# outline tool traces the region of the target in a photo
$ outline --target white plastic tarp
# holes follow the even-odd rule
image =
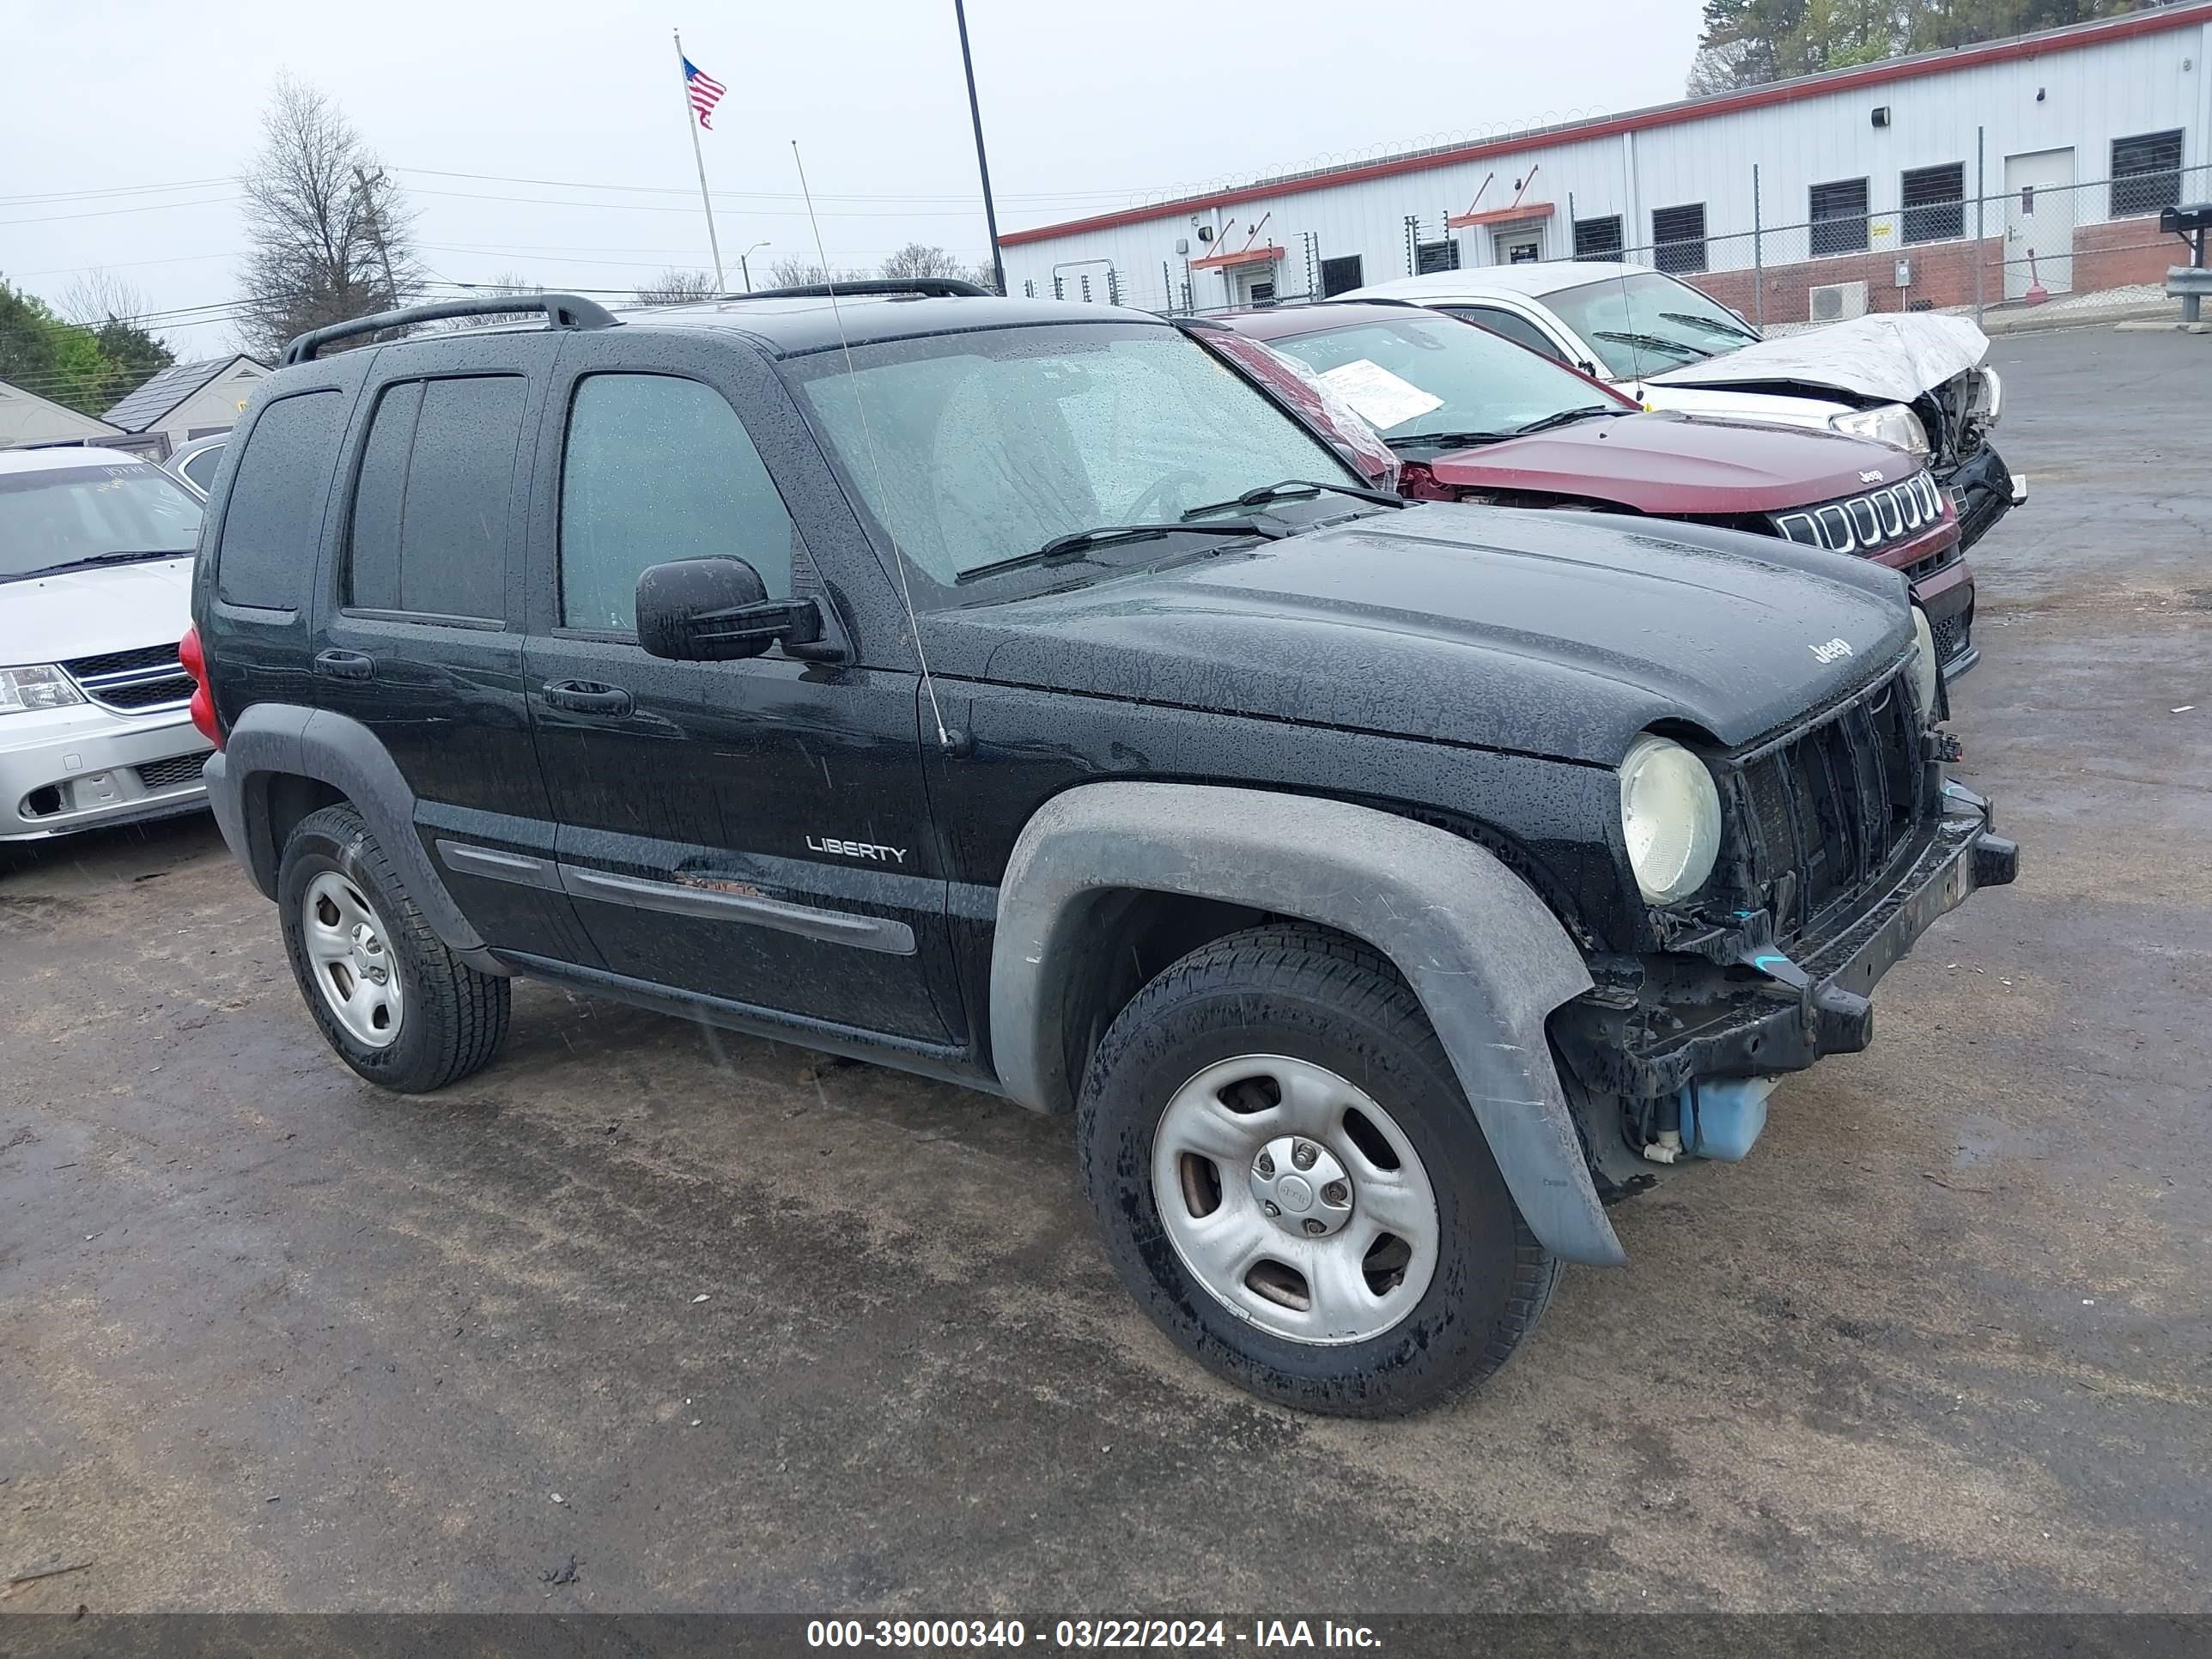
[[[1786,382],[1838,389],[1874,398],[1905,403],[1980,362],[1988,348],[1988,337],[1967,318],[1927,314],[1877,314],[1856,319],[1752,344],[1723,356],[1647,377],[1654,384],[1692,386]]]

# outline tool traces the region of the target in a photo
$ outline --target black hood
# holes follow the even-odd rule
[[[1664,722],[1686,723],[1732,746],[1784,725],[1888,669],[1914,641],[1905,580],[1893,570],[1770,538],[1671,522],[1657,532],[1624,517],[1438,504],[1387,513],[1157,573],[1107,578],[1070,592],[927,614],[922,620],[931,665],[939,674],[1617,764],[1638,732]]]

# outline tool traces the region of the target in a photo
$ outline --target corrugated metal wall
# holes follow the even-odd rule
[[[1525,199],[1554,204],[1541,230],[1543,258],[1567,258],[1573,251],[1571,218],[1622,217],[1624,243],[1636,250],[1651,243],[1653,210],[1703,203],[1713,270],[1751,266],[1754,163],[1759,170],[1758,222],[1768,228],[1803,225],[1813,185],[1865,177],[1877,252],[1899,205],[1903,172],[1960,162],[1966,197],[1978,194],[1976,128],[1984,128],[1980,192],[2001,194],[2008,155],[2071,148],[2077,181],[2107,178],[2116,137],[2182,128],[2185,167],[2211,165],[2212,23],[2203,23],[1960,69],[1591,139],[1554,139],[1481,160],[1301,191],[1005,248],[1009,287],[1050,297],[1057,267],[1068,298],[1082,298],[1075,277],[1087,270],[1094,301],[1106,299],[1105,266],[1110,263],[1123,304],[1223,307],[1247,297],[1232,272],[1187,269],[1186,260],[1241,246],[1264,220],[1258,240],[1286,250],[1273,270],[1275,299],[1304,298],[1312,258],[1358,257],[1368,283],[1408,275],[1408,218],[1419,220],[1423,238],[1452,237],[1463,268],[1500,262],[1503,254],[1492,227],[1445,231],[1447,216],[1505,206],[1525,179]],[[1793,255],[1784,240],[1767,258],[1802,257],[1802,231]],[[1221,233],[1210,246],[1197,236],[1200,220]],[[1872,125],[1876,106],[1889,107],[1889,125]]]

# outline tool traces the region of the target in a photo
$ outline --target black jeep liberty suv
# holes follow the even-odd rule
[[[435,1090],[492,1060],[517,974],[962,1083],[1078,1119],[1081,1176],[1118,1273],[1166,1333],[1216,1372],[1266,1397],[1316,1411],[1380,1416],[1419,1408],[1493,1371],[1540,1317],[1560,1261],[1621,1262],[1606,1206],[1681,1160],[1744,1155],[1776,1078],[1870,1042],[1872,987],[1935,919],[2016,868],[1984,802],[1948,781],[1933,642],[1896,572],[1764,537],[1602,517],[1404,502],[1366,491],[1321,440],[1165,321],[1115,307],[1008,301],[924,281],[611,314],[571,295],[419,307],[302,336],[258,392],[221,466],[199,550],[191,641],[210,792],[227,842],[277,913],[306,1006],[347,1065],[392,1090]],[[375,343],[407,324],[521,307],[539,319]]]

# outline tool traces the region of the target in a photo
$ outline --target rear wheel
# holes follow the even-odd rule
[[[1209,1369],[1258,1395],[1307,1410],[1385,1417],[1417,1410],[1477,1382],[1500,1366],[1542,1314],[1557,1267],[1526,1230],[1419,1003],[1383,957],[1339,935],[1294,926],[1257,928],[1211,944],[1164,970],[1121,1012],[1101,1044],[1086,1076],[1079,1130],[1085,1184],[1118,1273],[1158,1325]]]
[[[511,995],[507,980],[471,969],[439,939],[407,893],[390,860],[354,807],[338,804],[302,817],[286,841],[279,871],[277,899],[287,951],[303,998],[328,1042],[348,1065],[366,1079],[402,1092],[425,1092],[471,1074],[489,1062],[506,1036]]]

